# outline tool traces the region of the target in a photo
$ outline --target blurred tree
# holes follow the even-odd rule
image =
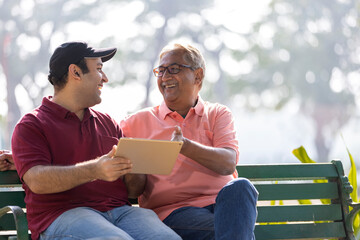
[[[185,38],[196,42],[197,36],[199,34],[198,29],[190,28],[189,23],[190,19],[194,19],[202,21],[200,14],[201,10],[212,5],[212,1],[202,0],[198,1],[186,0],[180,1],[154,0],[150,1],[144,0],[142,1],[144,9],[136,18],[136,23],[138,30],[137,34],[133,37],[128,38],[124,44],[127,47],[123,49],[120,64],[126,73],[119,81],[123,84],[132,81],[137,81],[144,85],[146,89],[146,93],[141,107],[147,107],[151,105],[150,100],[150,92],[156,84],[152,71],[158,61],[158,56],[162,48],[174,39],[181,38]],[[120,82],[113,82],[114,85]],[[201,28],[203,23],[201,22]]]
[[[271,10],[268,15],[255,25],[254,29],[247,37],[251,43],[251,48],[248,52],[233,51],[233,58],[238,59],[248,59],[252,66],[251,73],[240,76],[238,80],[231,84],[231,94],[241,94],[247,97],[247,107],[256,108],[260,106],[278,109],[282,107],[291,100],[296,99],[300,102],[300,111],[313,120],[316,135],[315,140],[319,161],[329,161],[329,153],[333,140],[341,127],[345,125],[354,111],[355,107],[354,95],[349,85],[348,74],[359,69],[360,59],[356,55],[359,51],[358,47],[360,38],[359,26],[357,25],[358,11],[355,0],[334,1],[320,0],[316,1],[304,0],[299,1],[283,0],[273,0],[270,5]]]
[[[68,39],[68,26],[76,22],[92,23],[94,27],[101,24],[104,19],[104,12],[120,10],[128,5],[133,5],[139,13],[134,24],[136,34],[132,37],[128,37],[124,40],[116,39],[115,34],[122,29],[113,28],[114,36],[104,36],[102,41],[118,45],[118,53],[115,57],[120,60],[115,70],[118,74],[109,85],[125,84],[135,80],[146,86],[146,95],[143,102],[143,107],[150,105],[149,98],[154,79],[152,69],[158,58],[158,54],[163,47],[174,38],[187,36],[190,40],[196,33],[197,29],[193,29],[177,19],[179,17],[183,20],[192,15],[198,19],[202,19],[199,14],[200,10],[209,5],[209,1],[204,0],[195,2],[189,0],[168,2],[164,0],[154,1],[121,1],[109,0],[105,1],[87,0],[63,0],[57,1],[15,0],[13,1],[0,1],[0,26],[1,30],[0,41],[2,45],[0,51],[2,72],[5,76],[7,84],[7,96],[8,112],[6,121],[7,125],[4,142],[5,147],[9,148],[10,136],[12,131],[21,114],[21,104],[16,97],[16,91],[22,93],[24,98],[28,99],[32,107],[39,104],[43,96],[49,94],[49,85],[46,78],[48,60],[52,51],[54,39]],[[118,22],[111,22],[112,26],[117,26]]]
[[[6,122],[7,126],[5,132],[1,134],[4,138],[4,144],[5,148],[10,148],[10,137],[16,122],[20,119],[21,113],[21,104],[16,97],[15,93],[19,92],[29,101],[31,106],[35,106],[39,104],[49,87],[46,74],[49,70],[47,65],[51,52],[51,43],[54,37],[62,39],[66,39],[66,34],[65,27],[72,22],[81,20],[83,21],[94,22],[100,19],[101,15],[90,15],[91,10],[98,7],[98,2],[94,0],[92,1],[63,0],[51,1],[29,0],[13,0],[11,1],[0,1],[0,59],[1,69],[6,81],[6,87],[8,111]]]

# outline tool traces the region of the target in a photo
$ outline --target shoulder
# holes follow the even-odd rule
[[[98,120],[103,124],[109,125],[107,124],[109,124],[113,125],[117,127],[118,125],[117,121],[110,116],[109,114],[97,111],[91,108],[89,109],[90,113]]]
[[[42,122],[46,121],[46,118],[44,114],[41,110],[39,106],[38,108],[37,108],[26,114],[18,121],[17,125],[41,125],[41,121]]]
[[[232,115],[230,108],[225,105],[218,103],[213,103],[206,101],[203,102],[204,106],[204,112],[210,115],[215,115],[215,116],[219,115],[226,114]]]
[[[47,122],[49,122],[49,118],[47,118],[45,114],[43,114],[38,108],[33,110],[33,111],[26,114],[19,120],[14,129],[12,135],[12,142],[13,140],[26,139],[33,139],[37,137],[42,138],[45,136]]]
[[[95,110],[91,108],[89,108],[90,113],[95,117],[97,117],[101,119],[108,120],[113,120],[113,119],[109,114],[100,112],[100,111]]]
[[[123,121],[127,122],[128,121],[143,121],[151,117],[156,116],[159,114],[159,106],[154,106],[156,107],[150,107],[142,109],[125,117]]]

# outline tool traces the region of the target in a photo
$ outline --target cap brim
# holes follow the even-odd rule
[[[111,59],[115,54],[117,50],[117,48],[102,48],[100,49],[94,49],[94,51],[90,54],[87,56],[84,57],[87,58],[101,58],[103,63]]]

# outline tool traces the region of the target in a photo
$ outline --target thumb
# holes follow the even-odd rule
[[[181,134],[181,130],[180,126],[176,125],[175,128],[176,135],[177,134]]]
[[[112,148],[110,151],[107,155],[109,156],[107,157],[113,157],[115,155],[117,148],[116,144],[115,146],[114,144]]]
[[[182,132],[180,127],[179,126],[175,126],[174,132],[172,133],[172,137],[171,141],[182,141]]]

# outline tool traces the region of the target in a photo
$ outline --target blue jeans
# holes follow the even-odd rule
[[[205,240],[216,239],[233,240],[237,239],[242,240],[255,240],[254,231],[257,214],[256,206],[258,193],[254,186],[246,178],[239,178],[231,181],[220,190],[216,199],[216,203],[202,208],[198,207],[184,207],[173,211],[163,222],[170,227],[185,240]]]
[[[106,212],[100,212],[91,208],[83,207],[76,208],[65,212],[56,219],[40,236],[40,240],[52,240],[59,239],[72,240],[76,239],[107,240],[118,240],[167,239],[182,240],[177,234],[164,224],[160,220],[155,213],[151,210],[137,207],[133,207],[125,205]]]

